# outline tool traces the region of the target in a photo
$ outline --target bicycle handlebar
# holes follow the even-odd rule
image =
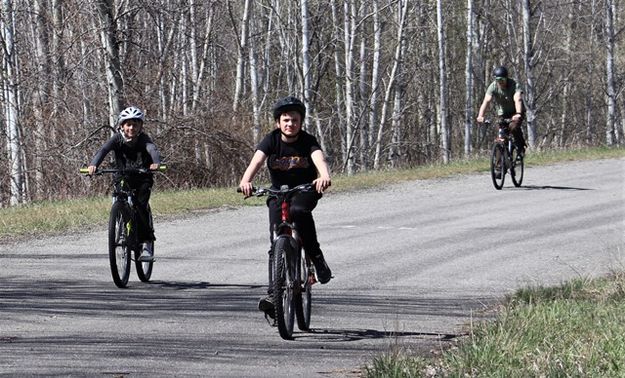
[[[312,183],[306,183],[290,188],[286,184],[279,189],[275,189],[264,187],[252,187],[252,196],[260,197],[265,195],[274,196],[285,195],[289,195],[298,192],[307,192],[315,190],[315,185]],[[242,193],[241,188],[237,188],[237,193]]]
[[[160,172],[165,172],[167,169],[167,165],[163,164],[160,164],[157,170],[153,171],[145,168],[130,168],[126,169],[106,168],[97,168],[93,175],[100,175],[108,173],[119,173],[123,175],[129,174],[133,174],[153,172],[157,171]],[[80,169],[80,173],[89,176],[88,168],[84,167]]]
[[[499,124],[508,124],[512,122],[512,118],[505,118],[503,119],[498,119],[497,122]],[[490,124],[493,122],[489,119],[486,119],[481,123],[486,124]]]

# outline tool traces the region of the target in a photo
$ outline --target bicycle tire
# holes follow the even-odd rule
[[[291,255],[289,250],[291,247],[289,239],[285,237],[279,237],[274,244],[274,263],[273,296],[275,316],[275,320],[281,337],[286,340],[291,340],[293,332],[295,317],[293,294],[293,281],[290,272],[288,258]]]
[[[311,278],[310,262],[307,259],[303,252],[300,261],[300,265],[299,280],[298,284],[299,290],[295,297],[295,311],[298,327],[302,331],[308,331],[310,328],[311,310],[312,298],[312,283],[314,282]]]
[[[521,187],[524,175],[524,157],[519,155],[518,154],[518,150],[514,145],[511,154],[511,175],[512,181],[515,187]]]
[[[504,184],[506,171],[504,153],[505,155],[505,149],[501,143],[494,143],[492,150],[490,168],[492,181],[494,186],[497,190],[501,190]],[[497,174],[497,167],[499,167],[500,175]]]
[[[154,261],[140,261],[139,259],[141,252],[141,247],[135,252],[135,263],[137,274],[141,282],[149,282],[152,274],[153,267]],[[153,228],[153,220],[151,210],[148,205],[148,223],[149,227]],[[153,240],[152,243],[151,247],[153,255],[155,252],[155,244]]]
[[[128,230],[126,226],[128,218],[124,203],[119,202],[115,202],[111,209],[109,223],[109,233],[108,237],[109,249],[109,259],[111,272],[113,280],[116,286],[120,288],[126,287],[129,279],[131,259],[131,252],[128,243]]]

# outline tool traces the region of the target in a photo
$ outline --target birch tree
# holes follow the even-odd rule
[[[614,67],[615,34],[614,31],[614,18],[615,4],[614,0],[604,0],[605,18],[605,34],[606,60],[606,88],[607,104],[606,127],[605,133],[606,139],[606,144],[610,146],[616,144],[616,132],[615,128],[616,112],[616,97]]]
[[[237,112],[240,105],[240,99],[243,86],[245,59],[247,49],[249,18],[251,9],[251,0],[244,0],[244,7],[242,17],[240,24],[240,33],[238,34],[236,74],[232,109],[235,114]]]
[[[4,117],[6,133],[6,139],[10,172],[10,205],[16,205],[22,203],[24,199],[23,195],[24,183],[21,137],[19,126],[19,99],[18,82],[17,53],[14,42],[15,30],[15,15],[12,0],[3,0],[2,7],[2,16],[0,19],[0,25],[2,29],[2,41],[4,42],[3,67],[2,84],[4,103]]]
[[[473,53],[474,31],[474,27],[473,0],[467,0],[467,20],[466,43],[465,79],[465,129],[464,152],[466,157],[470,156],[472,147],[472,128],[474,116],[473,109]]]
[[[345,116],[345,125],[344,129],[345,139],[345,147],[344,156],[345,172],[349,175],[354,174],[354,157],[352,152],[354,141],[354,80],[354,49],[356,34],[356,16],[354,0],[344,0],[343,14],[344,16],[344,34],[343,38],[344,46],[344,69],[345,77],[344,86],[345,100],[344,104]]]
[[[117,30],[115,18],[113,14],[113,0],[96,0],[95,4],[97,13],[100,21],[100,35],[102,46],[105,52],[105,68],[108,87],[109,117],[109,124],[113,129],[116,125],[116,120],[117,116],[121,111],[124,101],[123,94],[123,85],[121,73],[122,71],[119,52],[119,43],[117,39]]]
[[[439,78],[439,112],[438,123],[440,128],[441,142],[441,149],[442,161],[446,164],[450,162],[451,156],[451,146],[450,133],[448,123],[447,94],[446,65],[446,61],[445,56],[446,52],[445,39],[445,32],[442,0],[437,0],[437,24],[438,38]]]
[[[530,7],[530,0],[522,0],[523,18],[523,40],[524,52],[523,57],[526,80],[525,96],[527,120],[527,142],[532,149],[536,144],[535,106],[534,73],[534,48],[532,39],[533,31],[531,27],[530,19],[532,13]]]

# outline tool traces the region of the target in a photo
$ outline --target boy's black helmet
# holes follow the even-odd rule
[[[302,119],[304,119],[306,115],[306,108],[303,102],[297,98],[292,96],[288,96],[281,99],[276,102],[273,108],[273,112],[274,120],[278,120],[283,113],[294,110],[301,114]]]
[[[498,67],[494,70],[493,75],[497,78],[507,78],[508,76],[508,71],[506,67],[505,66],[502,66]]]

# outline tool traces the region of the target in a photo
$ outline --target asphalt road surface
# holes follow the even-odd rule
[[[625,160],[605,160],[526,168],[525,186],[515,189],[509,181],[501,192],[494,189],[487,173],[405,183],[380,189],[341,194],[327,193],[315,211],[320,242],[335,277],[328,285],[314,285],[311,333],[296,332],[294,341],[284,341],[256,309],[258,299],[266,292],[267,214],[264,206],[197,213],[179,220],[156,219],[158,258],[151,283],[140,283],[133,269],[128,289],[115,288],[108,267],[106,230],[0,245],[0,375],[118,376],[357,376],[360,368],[378,355],[398,346],[421,354],[449,345],[466,333],[465,324],[489,317],[487,309],[509,293],[526,286],[555,285],[576,277],[596,277],[624,267]]]

